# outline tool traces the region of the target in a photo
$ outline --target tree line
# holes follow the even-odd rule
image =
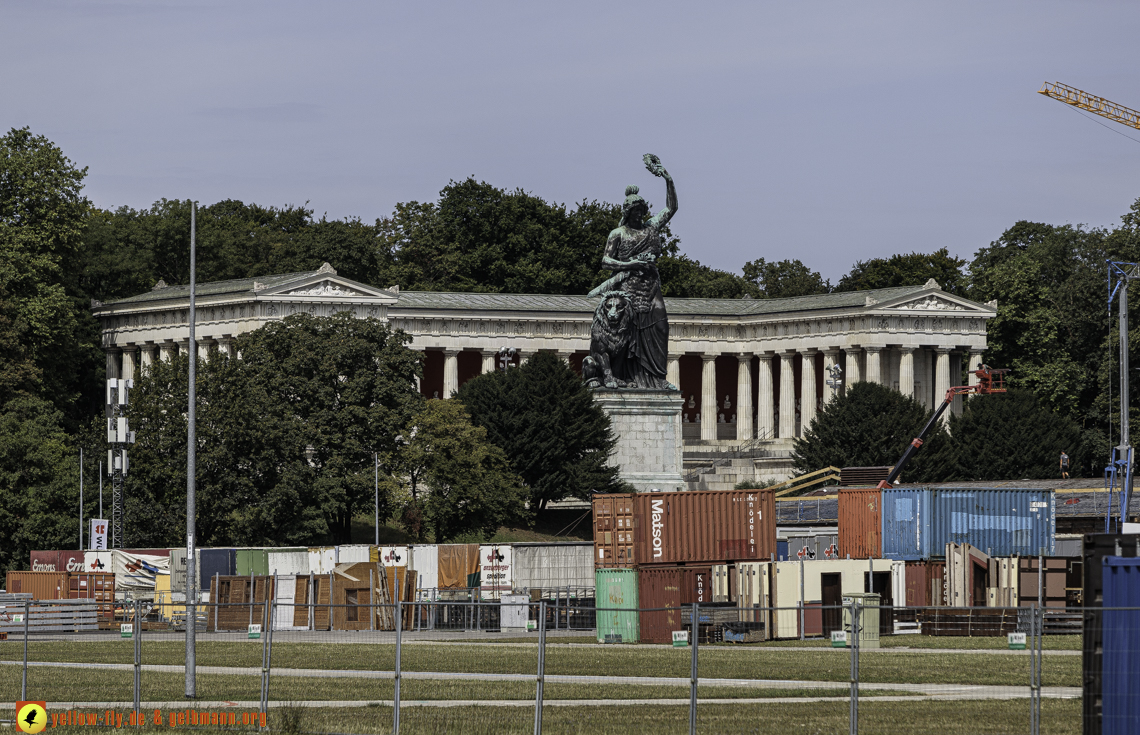
[[[90,305],[148,291],[159,279],[174,285],[188,281],[190,203],[162,198],[148,208],[97,209],[82,193],[86,171],[48,139],[23,127],[0,138],[0,537],[16,540],[10,547],[69,547],[74,534],[79,446],[94,458],[102,449],[103,356],[100,331]],[[944,290],[979,301],[998,300],[997,317],[989,323],[988,364],[1012,369],[1010,385],[1030,393],[1037,406],[1077,427],[1076,472],[1095,475],[1118,437],[1116,325],[1105,304],[1105,260],[1140,261],[1140,201],[1111,229],[1018,221],[966,261],[941,250],[859,261],[834,285],[798,260],[756,256],[735,273],[713,269],[683,254],[680,239],[669,233],[659,265],[665,294],[673,297],[774,298],[920,284],[934,277]],[[446,185],[435,202],[400,202],[389,216],[372,221],[318,217],[306,205],[265,206],[227,199],[198,209],[198,278],[202,282],[313,270],[326,260],[346,277],[380,287],[448,291],[584,293],[608,275],[598,268],[606,235],[620,219],[619,205],[587,200],[569,206],[469,178]],[[283,474],[275,487],[310,481],[328,490],[318,531],[336,537],[355,506],[334,500],[358,492],[349,477],[367,452],[357,447],[327,467],[319,454],[302,464],[294,455],[290,472],[270,461],[275,449],[260,448],[263,465]],[[513,437],[489,418],[481,425],[470,408],[484,399],[471,388],[466,406],[472,425],[508,457]],[[233,543],[247,543],[271,523],[271,513],[261,520],[241,518]],[[526,464],[510,464],[518,488],[538,487]],[[409,525],[419,513],[425,533],[433,533],[429,509],[410,506]],[[565,474],[596,483],[604,463]],[[94,459],[83,469],[89,489],[98,484]],[[286,446],[299,447],[299,438],[272,425]],[[413,398],[399,416],[421,416]],[[553,446],[538,455],[562,463]],[[402,338],[394,333],[381,341],[387,349]],[[409,486],[391,497],[417,497]]]

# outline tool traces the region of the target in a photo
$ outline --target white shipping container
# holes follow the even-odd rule
[[[324,547],[310,547],[308,551],[309,571],[310,574],[328,574],[334,569],[337,563],[337,547],[329,546]]]
[[[409,556],[411,568],[415,570],[417,577],[416,584],[417,590],[426,590],[422,595],[418,595],[418,599],[429,599],[429,595],[438,587],[438,549],[436,545],[415,545],[409,548]]]
[[[508,594],[513,590],[512,581],[513,557],[511,545],[506,544],[499,545],[481,545],[479,549],[480,559],[480,594],[483,599],[498,599],[504,593]]]
[[[379,563],[386,567],[407,567],[409,559],[409,547],[405,546],[382,546],[378,548],[378,555]]]
[[[87,551],[84,555],[84,572],[97,573],[114,573],[113,556],[113,551],[106,550],[104,551]]]
[[[269,550],[268,555],[268,570],[270,574],[288,575],[309,574],[309,551],[277,551]]]
[[[356,563],[366,563],[372,560],[370,558],[371,545],[341,545],[337,547],[338,553],[337,564]]]
[[[514,559],[513,587],[520,591],[534,589],[582,589],[594,587],[593,543],[588,542],[576,543],[522,543],[513,545]]]

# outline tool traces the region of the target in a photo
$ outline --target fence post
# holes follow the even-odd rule
[[[805,575],[804,561],[801,557],[800,562],[800,587],[799,616],[800,640],[804,640],[806,636],[805,629]]]
[[[402,631],[402,602],[397,598],[396,605],[396,620],[395,629],[396,635],[395,642],[394,692],[393,705],[393,735],[399,735],[400,721],[400,707],[401,693],[400,689],[401,679],[401,653]]]
[[[690,735],[696,735],[697,688],[698,684],[698,656],[699,634],[699,602],[693,602],[691,613],[691,638],[690,642],[691,650],[691,674],[689,728]]]
[[[141,600],[135,600],[134,631],[134,666],[133,689],[133,702],[136,715],[136,727],[140,724],[141,700],[141,635],[142,631],[141,620]]]
[[[852,598],[851,607],[851,639],[849,643],[851,654],[851,665],[849,731],[851,735],[858,735],[858,685],[859,629],[859,608],[856,603],[856,599]]]
[[[24,605],[24,655],[23,660],[21,697],[22,701],[27,701],[27,685],[28,663],[28,645],[29,627],[30,605],[30,600],[25,600]]]
[[[267,699],[268,679],[268,665],[269,647],[270,643],[269,638],[269,605],[267,599],[266,603],[263,607],[262,640],[263,644],[263,657],[261,671],[261,682],[260,709],[261,713],[266,713],[265,707]],[[251,595],[251,615],[252,613],[252,601],[253,597]]]
[[[537,667],[534,735],[541,735],[542,727],[543,692],[546,633],[546,603],[543,599],[539,601],[539,634]]]

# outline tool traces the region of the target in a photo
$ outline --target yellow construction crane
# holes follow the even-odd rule
[[[1083,91],[1061,83],[1045,83],[1039,93],[1070,105],[1087,111],[1136,129],[1140,129],[1140,112],[1112,102],[1104,98],[1089,94]]]

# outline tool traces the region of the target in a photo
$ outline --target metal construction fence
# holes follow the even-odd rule
[[[192,614],[141,601],[129,602],[95,625],[78,606],[26,600],[0,610],[0,698],[7,702],[45,700],[49,714],[63,725],[229,727],[317,733],[537,732],[960,733],[1078,732],[1088,711],[1097,711],[1098,733],[1140,732],[1140,707],[1127,701],[1129,661],[1140,660],[1140,608],[1066,609],[1063,615],[1039,608],[881,608],[865,595],[848,595],[841,604],[775,608],[698,604],[649,609],[596,607],[576,600],[426,601],[391,604],[302,605],[267,602],[198,605]],[[1103,655],[1096,665],[1096,702],[1081,700],[1090,675],[1083,632],[1092,621]],[[185,664],[185,624],[196,620],[195,672],[188,677]]]

